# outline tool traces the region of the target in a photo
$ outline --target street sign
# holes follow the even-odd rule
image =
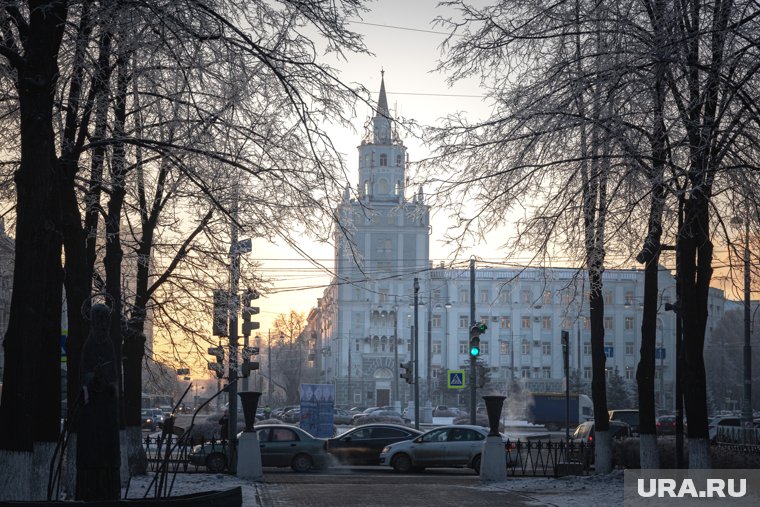
[[[465,382],[465,370],[447,370],[447,380],[448,388],[453,389],[462,389],[466,387]]]

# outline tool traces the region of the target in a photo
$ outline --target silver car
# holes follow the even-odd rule
[[[480,470],[481,454],[488,431],[485,427],[470,425],[449,425],[433,429],[413,439],[392,444],[385,447],[380,454],[380,465],[391,465],[396,472],[408,472],[412,470],[421,470],[428,467],[466,467],[473,468],[477,474]],[[506,443],[506,437],[502,434],[502,438]]]

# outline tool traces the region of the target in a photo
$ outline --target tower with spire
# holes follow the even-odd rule
[[[374,400],[375,405],[381,406],[408,401],[408,386],[404,381],[397,394],[398,361],[410,360],[410,331],[407,315],[413,292],[413,279],[418,276],[423,287],[427,286],[426,270],[429,266],[429,208],[423,201],[421,191],[410,198],[405,195],[407,154],[388,106],[383,71],[376,108],[365,135],[358,148],[359,164],[357,185],[353,191],[347,187],[337,211],[335,263],[336,267],[334,283],[326,291],[322,302],[323,308],[332,308],[326,319],[331,329],[323,331],[323,335],[331,335],[329,349],[334,363],[325,365],[336,385],[337,403],[351,403],[355,400]]]

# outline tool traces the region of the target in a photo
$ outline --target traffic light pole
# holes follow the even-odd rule
[[[470,354],[470,424],[476,424],[476,374],[477,356]],[[475,261],[472,257],[469,264],[470,274],[470,316],[471,326],[475,324],[476,320],[475,293]]]
[[[236,444],[237,436],[237,369],[238,337],[238,293],[240,253],[231,250],[230,297],[231,309],[229,323],[229,364],[228,379],[229,383],[228,418],[228,435],[230,460],[229,465],[230,471],[235,475],[237,462],[237,448]],[[233,221],[232,250],[237,247],[237,227]]]
[[[415,408],[414,412],[415,420],[415,429],[419,429],[419,377],[419,345],[418,332],[419,328],[418,323],[418,302],[419,283],[418,278],[414,278],[414,404]]]

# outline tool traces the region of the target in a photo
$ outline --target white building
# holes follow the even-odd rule
[[[465,404],[470,391],[447,388],[446,370],[466,369],[469,374],[470,270],[432,267],[429,254],[429,211],[421,189],[408,198],[405,186],[406,148],[396,134],[388,107],[383,78],[372,129],[359,146],[359,186],[352,192],[347,188],[337,212],[344,230],[336,235],[336,276],[309,317],[310,358],[322,382],[336,384],[337,404],[387,406],[397,400],[404,404],[411,398],[411,386],[400,378],[399,363],[413,359],[413,282],[418,279],[420,399],[435,404]],[[515,383],[531,391],[562,391],[564,383],[561,331],[570,332],[570,368],[587,381],[591,380],[590,332],[588,318],[588,282],[582,269],[502,269],[477,267],[475,289],[476,321],[488,323],[488,330],[481,338],[480,362],[490,369],[488,388],[507,393]],[[608,373],[616,371],[633,385],[640,347],[644,270],[608,270],[604,272],[605,340]],[[656,388],[659,409],[673,410],[675,314],[664,307],[676,299],[673,275],[662,267],[659,279]],[[725,301],[721,290],[711,289],[709,331],[723,314]]]

